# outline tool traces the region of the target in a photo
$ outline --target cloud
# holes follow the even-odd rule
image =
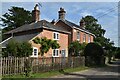
[[[83,11],[85,12],[81,12],[81,16],[86,17],[84,16],[91,15],[93,14],[91,12]]]

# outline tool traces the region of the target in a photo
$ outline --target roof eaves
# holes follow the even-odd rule
[[[12,38],[14,37],[12,36],[8,38],[1,42],[0,44],[2,44]]]
[[[52,28],[50,28],[43,26],[44,29],[48,29],[56,31],[65,33],[70,34],[72,34],[70,32],[59,30]]]
[[[93,35],[95,38],[96,36],[95,35],[85,30],[78,28],[77,29],[74,25],[73,28],[74,28],[87,33]]]

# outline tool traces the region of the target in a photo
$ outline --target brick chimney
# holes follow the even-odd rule
[[[61,6],[60,11],[58,11],[59,15],[59,19],[64,20],[65,20],[65,15],[66,11],[64,11],[64,7],[63,9]]]
[[[85,21],[83,20],[83,16],[82,18],[79,23],[80,23],[80,27],[84,29],[85,29]]]
[[[40,11],[38,5],[39,4],[36,4],[33,11],[32,12],[32,18],[33,20],[31,21],[35,22],[40,21],[40,17],[39,14],[40,16]]]

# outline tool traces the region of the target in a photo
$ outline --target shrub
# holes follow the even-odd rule
[[[29,55],[32,55],[32,50],[33,52],[31,44],[27,42],[18,42],[12,39],[11,42],[10,40],[6,46],[6,49],[4,49],[4,53],[1,55],[4,57],[12,56],[17,57],[29,57]]]
[[[69,51],[70,55],[75,56],[83,56],[84,54],[84,49],[86,45],[86,43],[81,44],[79,41],[74,41],[70,43],[69,47]]]
[[[85,58],[85,62],[87,63],[84,63],[88,66],[97,65],[102,65],[103,64],[103,60],[102,60],[104,57],[104,52],[102,47],[96,43],[88,43],[86,47],[85,48],[84,52]]]

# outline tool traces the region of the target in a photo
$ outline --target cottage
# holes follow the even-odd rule
[[[59,19],[53,24],[57,26],[57,27],[61,27],[64,28],[64,31],[67,31],[71,33],[69,36],[69,44],[73,41],[77,40],[81,43],[85,42],[86,43],[94,42],[93,41],[93,40],[95,36],[95,35],[91,33],[85,29],[85,23],[83,19],[81,19],[79,23],[81,24],[78,25],[65,19],[65,15],[66,11],[65,12],[64,8],[60,8],[60,11],[58,11],[59,17]]]
[[[47,37],[48,39],[57,40],[57,41],[60,45],[60,48],[58,49],[52,49],[54,50],[50,49],[46,54],[43,55],[46,57],[68,57],[68,46],[71,42],[77,40],[81,42],[79,43],[87,42],[85,43],[93,42],[94,34],[90,33],[89,31],[85,30],[85,24],[83,20],[80,21],[80,25],[77,25],[65,19],[65,15],[66,11],[65,12],[64,8],[60,8],[60,11],[57,13],[59,13],[59,17],[57,21],[48,22],[47,20],[41,20],[40,17],[40,11],[38,6],[36,3],[36,7],[35,5],[33,12],[32,10],[33,20],[34,21],[30,24],[26,24],[22,26],[12,30],[5,33],[4,33],[8,38],[2,42],[0,44],[2,44],[2,48],[5,48],[7,43],[12,39],[14,39],[20,42],[23,41],[27,41],[32,44],[33,50],[33,55],[32,53],[31,57],[41,57],[41,56],[37,54],[39,53],[40,49],[39,50],[40,45],[33,43],[35,42],[31,41],[37,37],[41,38],[43,37]]]

